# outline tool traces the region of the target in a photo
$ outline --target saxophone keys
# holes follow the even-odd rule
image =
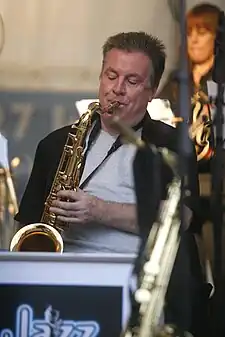
[[[137,289],[137,291],[135,293],[135,299],[137,303],[141,304],[145,304],[149,303],[149,302],[151,298],[151,294],[147,289],[139,288],[141,289]]]
[[[160,272],[160,267],[158,263],[154,263],[151,261],[149,261],[145,263],[143,269],[146,275],[147,274],[149,277],[152,274],[154,278],[157,274],[158,276],[159,270]]]

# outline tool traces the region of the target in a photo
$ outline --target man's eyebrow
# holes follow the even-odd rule
[[[117,71],[110,66],[104,70],[107,71],[111,71],[115,73],[117,73]]]
[[[142,79],[142,76],[140,74],[136,73],[130,73],[126,76],[129,77],[136,77]]]

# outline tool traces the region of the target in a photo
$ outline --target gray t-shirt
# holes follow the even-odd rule
[[[133,173],[133,160],[137,149],[131,144],[124,144],[111,154],[92,178],[85,187],[84,191],[90,194],[98,197],[107,201],[135,204],[136,200],[134,188]],[[101,224],[89,224],[87,225],[71,225],[70,230],[65,232],[65,251],[94,252],[135,253],[137,250],[139,239],[137,235],[112,228],[107,227]],[[84,170],[81,181],[81,184],[85,179],[103,160],[111,146],[117,138],[102,130],[96,140],[90,149],[87,156]],[[137,135],[141,134],[141,130],[137,130]]]

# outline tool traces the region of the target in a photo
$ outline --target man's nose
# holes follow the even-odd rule
[[[125,85],[124,80],[120,79],[116,79],[118,80],[114,82],[113,90],[114,94],[119,95],[124,95],[126,91],[126,89]]]

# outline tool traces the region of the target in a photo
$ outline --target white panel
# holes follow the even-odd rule
[[[135,257],[132,255],[108,254],[78,254],[66,253],[62,254],[52,253],[0,253],[0,284],[7,284],[64,285],[81,285],[116,286],[121,286],[123,289],[123,315],[122,320],[124,325],[129,317],[130,310],[129,295],[128,285],[133,263]]]

